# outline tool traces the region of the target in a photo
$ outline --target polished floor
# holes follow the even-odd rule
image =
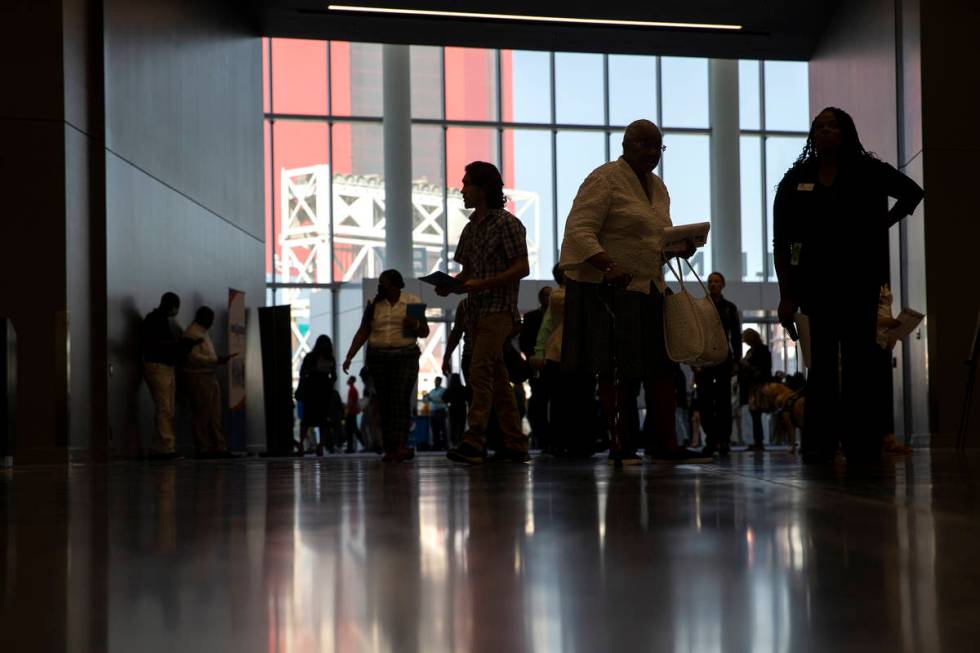
[[[536,460],[530,465],[455,466],[438,456],[422,456],[410,464],[386,465],[364,456],[298,460],[247,460],[0,470],[0,651],[422,651],[671,651],[675,652],[980,651],[980,457],[921,453],[860,470],[802,468],[789,453],[744,454],[717,465],[613,469],[604,464]]]

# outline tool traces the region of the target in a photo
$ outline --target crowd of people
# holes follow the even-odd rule
[[[731,451],[734,406],[747,406],[752,420],[752,450],[763,449],[763,390],[775,380],[806,399],[802,446],[804,462],[827,463],[842,449],[850,463],[876,459],[888,431],[885,388],[866,388],[885,358],[875,353],[879,293],[887,278],[888,227],[913,211],[924,195],[915,183],[864,149],[848,113],[828,107],[813,120],[804,151],[779,185],[774,202],[774,259],[780,289],[779,321],[794,340],[800,312],[808,317],[811,358],[805,390],[798,378],[774,379],[771,355],[758,330],[741,328],[739,309],[723,295],[727,280],[721,272],[709,274],[707,289],[724,330],[730,353],[721,364],[685,370],[668,356],[664,341],[665,261],[695,254],[695,243],[666,250],[663,233],[671,225],[669,190],[654,172],[666,148],[660,128],[648,120],[634,121],[624,132],[622,156],[593,170],[581,184],[568,215],[553,287],[539,291],[539,307],[521,316],[517,309],[520,280],[529,274],[525,227],[507,208],[500,171],[492,164],[478,161],[467,164],[461,185],[464,206],[472,211],[454,253],[461,272],[434,288],[439,296],[461,295],[445,351],[446,388],[440,378],[424,398],[430,414],[431,444],[459,463],[478,464],[491,459],[528,462],[531,439],[522,427],[524,381],[531,387],[526,413],[536,447],[553,456],[590,457],[605,449],[616,464],[636,464],[644,458],[668,463],[707,463]],[[410,443],[420,352],[418,341],[430,333],[420,298],[409,292],[399,270],[381,273],[376,297],[369,302],[340,368],[348,375],[355,356],[366,345],[363,401],[351,376],[345,403],[336,390],[337,366],[330,338],[321,335],[302,364],[296,398],[302,406],[297,452],[356,451],[357,442],[391,462],[408,461],[416,454]],[[170,293],[144,323],[146,378],[158,409],[153,456],[174,456],[172,427],[175,368],[179,368],[193,398],[195,445],[203,455],[228,455],[217,414],[216,368],[229,358],[216,355],[207,335],[214,313],[202,306],[192,326],[177,339],[165,325],[180,304]],[[858,244],[863,260],[840,261],[841,240]],[[678,433],[677,408],[687,408],[686,436]],[[451,369],[452,355],[462,343],[460,370]],[[640,423],[640,391],[646,416]]]

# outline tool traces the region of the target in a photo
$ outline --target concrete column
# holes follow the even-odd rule
[[[410,68],[409,47],[402,45],[383,45],[383,108],[386,226],[385,247],[385,267],[397,269],[406,277],[413,277],[412,216],[412,180]]]
[[[729,281],[740,281],[742,277],[742,263],[740,193],[739,93],[738,62],[734,60],[713,60],[709,61],[709,95],[711,128],[710,163],[711,187],[711,231],[710,240],[713,259],[712,263],[713,269],[722,272]]]

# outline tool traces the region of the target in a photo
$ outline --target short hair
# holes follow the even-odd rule
[[[397,288],[402,289],[405,287],[404,279],[401,273],[395,269],[389,269],[384,271],[383,271],[379,277],[379,282],[386,280]]]
[[[723,284],[727,284],[726,278],[725,277],[721,272],[717,271],[712,271],[708,276],[708,280],[712,276],[713,276],[717,275],[721,280]]]
[[[162,308],[179,308],[180,304],[180,300],[177,294],[172,292],[165,292],[161,297],[159,306]]]
[[[545,293],[547,290],[549,294],[553,291],[553,288],[549,286],[544,286],[539,289],[538,294],[538,298],[540,303],[542,297]]]
[[[503,193],[503,182],[500,171],[494,164],[482,161],[475,161],[465,165],[465,171],[470,177],[473,184],[483,189],[488,207],[496,209],[504,208],[507,199]]]
[[[214,310],[207,306],[201,306],[196,310],[194,321],[202,325],[208,325],[213,324],[215,316]]]

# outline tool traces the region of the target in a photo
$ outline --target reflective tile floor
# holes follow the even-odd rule
[[[372,457],[141,464],[0,470],[0,651],[421,651],[704,651],[980,651],[980,457],[922,453],[863,470],[803,468],[787,453],[738,454],[718,465],[612,469],[601,462],[573,463],[537,459],[530,465],[455,466],[438,456],[422,456],[411,464],[385,466]]]

